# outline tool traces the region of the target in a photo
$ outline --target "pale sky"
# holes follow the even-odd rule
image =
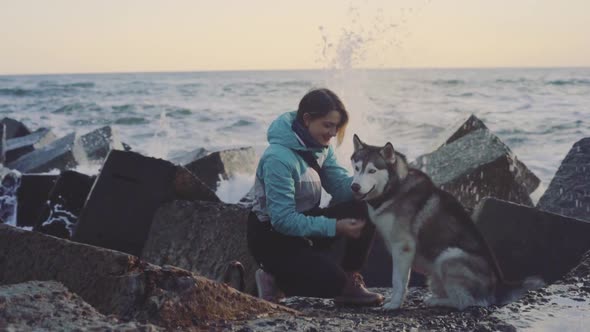
[[[110,72],[286,69],[324,68],[332,64],[343,65],[352,57],[352,67],[519,67],[590,66],[590,0],[314,0],[283,1],[277,0],[161,0],[0,0],[0,74]]]

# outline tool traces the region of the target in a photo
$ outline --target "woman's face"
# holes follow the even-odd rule
[[[318,118],[312,119],[310,114],[306,113],[303,116],[304,123],[312,137],[319,143],[323,145],[329,145],[331,139],[336,136],[341,119],[341,116],[339,112],[335,110],[331,110],[326,116]]]

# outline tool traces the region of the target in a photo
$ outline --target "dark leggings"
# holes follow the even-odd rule
[[[248,224],[248,244],[250,252],[265,271],[273,275],[280,289],[288,296],[301,296],[331,298],[340,295],[346,282],[345,271],[359,271],[365,262],[375,234],[375,228],[372,223],[367,222],[359,239],[317,238],[306,238],[283,235],[272,229],[269,222],[260,222],[254,213],[250,213]],[[316,216],[321,215],[332,218],[340,219],[345,218],[360,218],[368,220],[364,203],[355,201],[351,201],[322,209],[317,208],[303,214]],[[342,257],[340,265],[338,262],[338,257]],[[339,249],[343,244],[345,249]]]

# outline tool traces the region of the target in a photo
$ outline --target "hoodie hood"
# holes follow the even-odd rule
[[[276,144],[295,150],[309,151],[316,152],[321,151],[325,148],[309,148],[304,145],[293,131],[292,124],[296,117],[296,111],[284,113],[271,123],[267,132],[267,139],[270,144]]]

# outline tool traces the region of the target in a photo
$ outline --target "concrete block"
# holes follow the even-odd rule
[[[59,237],[69,239],[76,225],[79,216],[96,177],[91,176],[73,171],[63,171],[57,179],[55,184],[51,190],[47,201],[40,213],[35,226],[35,230],[40,232]]]
[[[451,143],[444,145],[432,153],[418,157],[411,165],[422,170],[430,176],[435,184],[454,195],[466,208],[471,209],[484,197],[489,196],[532,206],[532,202],[529,195],[539,184],[539,180],[524,164],[519,161],[509,148],[490,132],[484,129],[479,129],[457,139]]]
[[[18,202],[17,225],[20,227],[33,227],[36,225],[43,210],[46,206],[49,196],[51,190],[57,181],[58,175],[36,174],[23,174],[21,178],[21,183],[17,192]]]
[[[590,223],[580,220],[538,210],[534,208],[492,198],[486,198],[477,207],[474,212],[474,221],[494,252],[506,278],[510,280],[521,280],[526,277],[535,275],[540,276],[547,282],[552,282],[560,278],[577,265],[582,257],[590,248]]]
[[[9,139],[28,135],[31,133],[29,129],[21,122],[17,120],[10,118],[5,117],[1,121],[0,119],[0,123],[5,124],[6,128],[6,139]]]
[[[115,130],[109,126],[105,126],[83,135],[76,140],[76,144],[80,144],[82,149],[85,153],[89,161],[103,161],[111,149],[123,150],[124,148]]]
[[[75,134],[72,133],[68,135],[56,140],[41,148],[22,156],[13,162],[7,163],[6,167],[18,170],[23,173],[40,173],[50,171],[54,169],[63,170],[74,168],[78,165],[86,162],[87,159],[84,152],[75,148]]]
[[[194,174],[215,192],[218,186],[218,182],[222,179],[227,180],[237,173],[252,174],[255,170],[257,163],[254,149],[250,147],[231,149],[211,153],[201,158],[186,164],[185,167]]]
[[[244,266],[246,291],[253,294],[255,289],[254,273],[258,266],[248,251],[246,237],[247,221],[250,210],[234,204],[217,203],[198,201],[191,202],[185,201],[175,201],[162,205],[157,211],[141,257],[147,261],[159,265],[174,265],[194,272],[214,280],[220,280],[231,262],[237,260]]]
[[[138,153],[115,150],[111,150],[89,195],[85,206],[82,211],[75,231],[72,238],[76,241],[121,251],[135,255],[140,255],[149,231],[154,213],[163,202],[173,200],[175,193],[174,182],[177,169],[172,163],[159,159],[144,156]]]
[[[537,208],[546,211],[574,218],[590,221],[590,136],[575,143],[565,157],[547,189],[537,204]]]
[[[56,140],[56,136],[47,128],[41,128],[28,135],[12,138],[6,141],[6,162],[9,163],[19,158]]]

